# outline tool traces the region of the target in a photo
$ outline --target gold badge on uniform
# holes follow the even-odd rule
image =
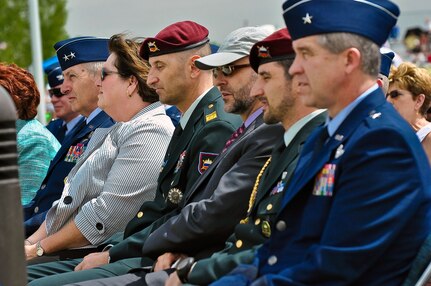
[[[179,203],[182,199],[183,198],[183,194],[180,189],[176,188],[173,188],[169,190],[168,195],[168,199],[171,203],[175,204],[179,204]]]
[[[265,237],[269,238],[271,234],[271,227],[268,221],[263,221],[261,227],[262,233]]]
[[[205,121],[206,123],[217,118],[217,113],[218,112],[214,111],[213,112],[207,115],[206,114]]]

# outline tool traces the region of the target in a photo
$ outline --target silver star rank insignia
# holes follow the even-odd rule
[[[304,21],[303,24],[312,24],[312,20],[313,16],[310,16],[309,13],[308,14],[307,12],[305,17],[302,17],[303,21]]]

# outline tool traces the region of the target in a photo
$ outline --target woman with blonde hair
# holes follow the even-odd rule
[[[431,99],[431,76],[427,70],[418,67],[411,63],[406,62],[397,67],[393,67],[389,76],[389,87],[387,95],[387,100],[391,102],[404,119],[407,120],[415,131],[424,148],[430,162],[431,162],[431,123],[426,119],[428,108],[429,110]]]

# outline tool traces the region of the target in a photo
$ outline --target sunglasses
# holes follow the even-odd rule
[[[65,95],[65,94],[62,93],[60,88],[51,88],[53,89],[49,89],[48,92],[50,97],[53,98],[51,97],[55,96],[59,98]]]
[[[109,71],[104,68],[102,68],[101,71],[101,81],[105,81],[104,80],[108,75],[115,74],[120,74],[119,72],[113,71]]]
[[[249,64],[243,64],[241,65],[227,65],[215,68],[213,70],[212,69],[214,78],[217,78],[219,74],[220,70],[224,76],[231,76],[234,72],[235,70],[243,68],[248,67],[251,65]]]
[[[393,99],[398,97],[398,96],[402,95],[399,91],[395,90],[392,91],[386,94],[386,98],[390,97],[391,98]]]

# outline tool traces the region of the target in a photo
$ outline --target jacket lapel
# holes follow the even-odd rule
[[[373,116],[376,107],[385,103],[385,99],[380,90],[375,90],[360,102],[350,113],[345,119],[333,136],[331,136],[325,146],[319,150],[315,155],[313,151],[317,146],[314,144],[320,134],[326,126],[320,127],[307,142],[306,146],[304,148],[304,156],[299,160],[302,160],[300,171],[296,173],[291,183],[292,188],[286,194],[283,200],[283,208],[291,201],[293,197],[311,181],[315,179],[316,175],[321,171],[325,164],[330,161],[335,150],[342,144],[344,144],[365,118],[369,116]]]
[[[186,199],[186,200],[193,195],[194,192],[199,188],[202,183],[207,183],[206,178],[211,175],[217,167],[220,162],[230,154],[236,145],[240,144],[241,141],[245,140],[249,134],[263,123],[263,114],[261,114],[256,120],[252,122],[236,140],[230,145],[226,151],[217,156],[213,163],[209,167],[199,178],[193,186],[190,191]]]
[[[267,169],[271,170],[271,171],[262,183],[267,188],[266,191],[258,192],[256,202],[260,201],[264,197],[267,192],[272,190],[272,186],[274,186],[280,179],[282,174],[292,163],[300,154],[303,145],[306,140],[315,128],[325,122],[326,114],[328,113],[324,112],[315,117],[306,124],[301,129],[295,136],[288,146],[284,148],[282,154],[280,155],[282,159],[275,162],[275,165],[271,166]],[[285,180],[288,183],[294,172],[295,167],[294,169],[287,173]],[[282,143],[285,147],[284,139]]]
[[[163,181],[166,175],[169,174],[171,169],[175,167],[177,163],[177,159],[180,155],[186,149],[190,142],[195,130],[195,126],[201,119],[202,121],[204,107],[222,95],[216,93],[217,90],[214,86],[202,99],[196,107],[191,116],[185,128],[179,137],[173,137],[168,150],[170,150],[167,160],[166,164],[163,168],[162,172],[159,177],[159,182]]]

